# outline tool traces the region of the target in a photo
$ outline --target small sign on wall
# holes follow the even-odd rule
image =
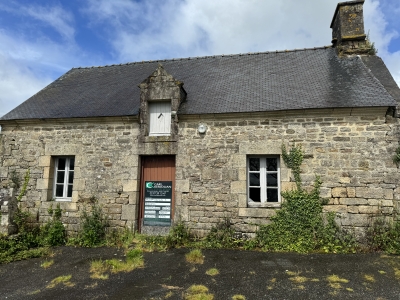
[[[171,214],[172,192],[172,181],[146,181],[145,184],[144,213],[143,225],[164,226],[171,226]]]

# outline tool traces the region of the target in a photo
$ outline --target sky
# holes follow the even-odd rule
[[[331,32],[330,25],[337,3],[342,0],[141,0],[0,0],[0,117],[11,110],[72,68],[77,67],[97,66],[140,61],[201,56],[309,48],[331,45]],[[382,58],[400,87],[400,0],[366,0],[364,6],[365,31],[378,50],[378,55]]]

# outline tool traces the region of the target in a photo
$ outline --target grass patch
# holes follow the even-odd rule
[[[290,276],[296,276],[300,274],[300,272],[286,271],[286,274]]]
[[[349,281],[349,280],[342,278],[336,275],[331,275],[327,277],[327,281],[329,282],[330,287],[334,289],[338,289],[342,288],[341,282],[342,283],[348,283]]]
[[[232,300],[246,300],[246,297],[243,295],[234,295],[233,297],[232,295]]]
[[[46,247],[38,247],[40,248],[23,249],[25,250],[17,249],[9,249],[9,251],[0,252],[0,264],[3,263],[7,263],[15,261],[23,260],[33,258],[37,258],[41,257],[48,256],[51,252],[50,248]]]
[[[338,277],[340,276],[335,275],[331,275],[327,277],[327,279],[329,282],[333,282],[348,283],[349,281],[349,280],[342,278]]]
[[[396,268],[394,268],[394,274],[396,279],[400,280],[400,269]]]
[[[166,241],[166,237],[162,236],[148,236],[140,234],[136,234],[133,240],[133,242],[136,246],[136,247],[141,249],[146,252],[152,252],[157,251],[162,252],[168,250],[167,242]]]
[[[47,260],[43,262],[40,266],[45,269],[46,269],[53,265],[54,264],[54,260]]]
[[[193,285],[187,289],[185,294],[184,297],[185,300],[213,300],[215,295],[208,293],[208,289],[206,286],[202,285]]]
[[[290,276],[289,280],[296,284],[295,289],[304,290],[305,288],[304,283],[305,283],[309,281],[313,282],[318,281],[320,280],[316,278],[309,278],[304,276],[300,276],[301,272],[295,272],[287,271],[286,273]]]
[[[128,260],[124,261],[116,259],[112,259],[110,260],[106,260],[106,262],[109,266],[112,274],[123,272],[127,273],[132,271],[137,268],[142,267],[144,266],[144,262],[143,259],[136,259]]]
[[[186,260],[188,263],[195,264],[203,264],[204,262],[204,257],[200,249],[194,249],[185,255]]]
[[[100,260],[96,260],[92,262],[90,268],[91,278],[96,279],[100,279],[105,280],[109,278],[109,273],[116,274],[116,273],[125,272],[125,273],[130,272],[137,268],[144,267],[144,262],[142,252],[140,249],[130,249],[126,254],[126,260],[115,259],[105,260],[106,261]]]
[[[307,277],[301,276],[295,276],[288,279],[292,280],[291,281],[297,284],[301,284],[307,282],[309,279]]]
[[[373,275],[364,274],[364,280],[368,281],[369,282],[375,282],[375,279]]]
[[[106,263],[105,265],[105,262],[101,260],[96,260],[91,262],[90,271],[91,275],[89,276],[94,279],[98,279],[105,280],[109,278],[109,275],[105,273],[109,272],[108,271],[108,267]]]
[[[51,283],[46,286],[50,289],[56,287],[57,285],[61,285],[61,284],[68,287],[72,287],[76,284],[74,284],[70,281],[72,277],[72,275],[64,275],[66,276],[61,276],[57,277],[50,282]]]
[[[215,276],[219,274],[219,273],[218,269],[214,268],[211,268],[207,270],[206,273],[207,275],[211,276]]]
[[[275,284],[277,280],[276,278],[271,278],[273,279],[269,280],[269,284],[270,283],[267,287],[268,290],[272,290],[273,289]]]

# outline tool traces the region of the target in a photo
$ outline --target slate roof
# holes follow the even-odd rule
[[[68,72],[4,116],[0,120],[63,118],[137,115],[139,111],[140,95],[139,84],[156,70],[159,62],[163,65],[165,70],[176,79],[182,81],[188,97],[178,110],[178,114],[200,114],[272,111],[323,108],[365,107],[384,106],[396,106],[395,98],[400,101],[400,91],[383,62],[378,57],[362,58],[358,56],[339,58],[331,47],[309,49],[245,54],[213,56],[132,63],[90,68],[73,68]]]

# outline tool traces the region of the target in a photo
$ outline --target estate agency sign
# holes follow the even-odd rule
[[[171,214],[172,192],[172,181],[146,181],[145,183],[144,216],[143,225],[148,225],[169,226],[171,223]]]

